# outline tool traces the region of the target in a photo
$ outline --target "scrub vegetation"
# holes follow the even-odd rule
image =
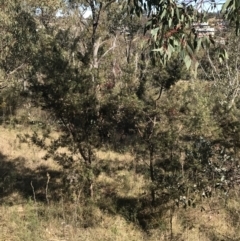
[[[105,240],[133,241],[144,240],[190,240],[212,241],[217,240],[240,240],[239,226],[240,138],[239,58],[240,50],[238,17],[239,7],[238,2],[226,1],[221,14],[201,12],[195,5],[178,5],[176,1],[148,1],[148,7],[141,2],[103,1],[22,1],[9,0],[0,4],[0,25],[1,29],[0,44],[1,53],[0,60],[0,240],[26,241]],[[209,18],[213,21],[221,17],[228,21],[228,28],[212,37],[208,36],[198,39],[190,25],[195,21]],[[220,35],[224,35],[225,45],[217,40]]]

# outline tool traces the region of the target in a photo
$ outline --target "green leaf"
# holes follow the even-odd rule
[[[200,48],[202,43],[202,39],[200,37],[197,41],[197,46],[195,50],[197,52],[198,52]]]
[[[173,46],[170,44],[168,46],[168,52],[167,50],[168,58],[169,59],[170,59],[172,55],[172,54],[175,50]]]
[[[199,62],[195,62],[194,67],[194,77],[196,80],[197,76],[197,71],[199,64]]]
[[[219,56],[219,62],[222,63],[224,58],[223,57],[221,53]]]
[[[181,15],[181,21],[184,22],[185,21],[185,17],[182,13]]]
[[[185,56],[185,51],[184,50],[179,53],[180,59],[182,59],[183,60]]]
[[[172,19],[171,17],[168,21],[169,29],[171,27],[172,23]]]
[[[187,41],[187,43],[186,48],[189,54],[192,55],[193,55],[193,47],[191,41]]]
[[[156,28],[155,28],[151,30],[151,34],[153,37],[155,41],[156,41],[159,29],[159,27],[158,27]]]
[[[164,9],[160,17],[161,21],[166,15],[166,11],[167,13],[166,9]]]
[[[178,6],[176,9],[176,13],[178,21],[179,21],[180,17],[179,10]]]
[[[174,15],[174,8],[172,8],[171,11],[171,16],[173,19]]]
[[[179,45],[179,41],[174,38],[173,45],[174,43],[174,46],[178,47]]]
[[[163,47],[160,48],[151,50],[154,52],[158,52],[163,53],[164,51],[163,52]]]
[[[224,49],[225,59],[229,59],[228,52],[225,50]]]
[[[184,62],[186,66],[187,69],[189,69],[191,65],[192,61],[189,55],[186,55],[184,58]]]

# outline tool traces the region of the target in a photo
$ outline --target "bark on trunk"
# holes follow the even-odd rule
[[[150,167],[150,176],[152,184],[153,184],[154,184],[155,179],[154,176],[154,154],[153,156],[154,152],[154,149],[152,145],[151,145],[149,149]],[[151,190],[151,195],[152,203],[154,206],[155,202],[155,188],[152,186],[154,185],[152,185]]]

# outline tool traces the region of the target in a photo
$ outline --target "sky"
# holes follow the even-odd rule
[[[225,0],[215,0],[216,5],[214,6],[217,6],[213,8],[212,2],[211,4],[212,0],[203,0],[203,5],[202,3],[200,7],[199,4],[197,7],[200,11],[200,9],[204,11],[211,12],[220,12],[221,9],[223,4],[225,3]],[[85,18],[89,18],[87,17],[91,16],[91,12],[90,8],[86,11],[85,12],[83,16]],[[60,10],[57,14],[57,16],[62,16],[62,14]],[[192,0],[185,0],[185,3],[186,2],[192,2]],[[79,7],[80,12],[81,11],[81,7]],[[183,1],[184,1],[184,0],[181,0]]]
[[[209,0],[203,0],[203,4],[200,5],[202,6],[196,6],[199,8],[205,11],[215,12],[219,12],[221,10],[222,6],[225,2],[225,0],[215,0],[215,4],[213,1]],[[213,7],[214,6],[216,7]]]

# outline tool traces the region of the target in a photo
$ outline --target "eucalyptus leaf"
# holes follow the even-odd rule
[[[183,59],[187,69],[189,69],[191,65],[192,61],[189,55],[187,55],[183,58],[185,59]]]

